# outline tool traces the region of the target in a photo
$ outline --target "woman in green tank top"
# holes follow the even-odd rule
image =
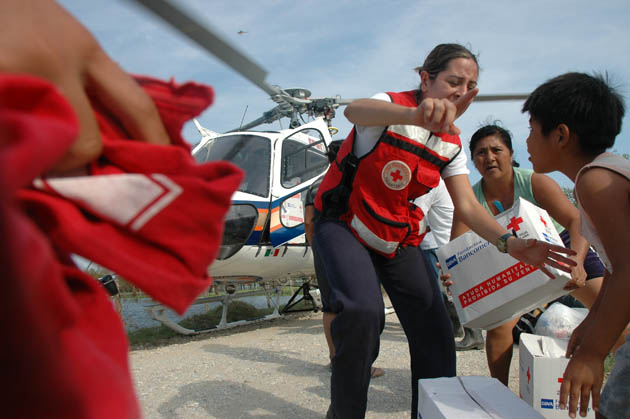
[[[494,215],[512,207],[514,201],[521,197],[546,210],[552,218],[567,247],[570,235],[570,247],[578,253],[572,257],[578,264],[571,273],[573,279],[567,284],[568,289],[576,288],[572,295],[588,308],[592,306],[601,287],[604,268],[599,259],[589,248],[589,244],[580,232],[580,218],[577,208],[572,204],[556,182],[547,176],[517,167],[513,159],[513,152],[510,132],[496,125],[487,125],[476,131],[471,138],[470,145],[471,158],[483,178],[472,187],[477,199],[487,211]],[[486,353],[491,375],[508,385],[509,370],[512,356],[513,342],[512,330],[519,319],[517,318],[486,332]],[[460,221],[454,215],[451,240],[470,229]]]

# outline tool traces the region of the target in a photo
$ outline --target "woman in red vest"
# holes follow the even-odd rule
[[[426,231],[423,212],[410,202],[438,185],[440,176],[444,179],[458,214],[473,230],[505,252],[544,271],[545,264],[569,271],[575,263],[559,253],[574,254],[569,250],[534,240],[527,241],[513,237],[488,214],[477,201],[469,183],[465,152],[461,153],[460,131],[453,123],[467,108],[477,94],[478,63],[474,54],[458,44],[441,44],[434,48],[418,70],[421,81],[419,89],[407,92],[378,94],[372,98],[356,100],[346,108],[345,115],[355,126],[343,144],[320,186],[315,202],[319,215],[315,227],[313,246],[323,261],[331,291],[329,304],[336,316],[330,327],[336,353],[332,361],[331,400],[327,418],[361,418],[365,416],[371,365],[378,355],[379,339],[385,321],[381,285],[385,288],[407,337],[410,349],[412,378],[412,418],[417,418],[417,379],[456,375],[456,362],[453,332],[437,284],[431,278],[418,247]],[[570,265],[564,268],[559,262]]]

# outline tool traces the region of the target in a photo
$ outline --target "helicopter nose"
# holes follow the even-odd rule
[[[245,245],[252,234],[256,225],[258,217],[258,213],[255,207],[249,204],[232,204],[225,218],[224,230],[222,242],[217,257],[218,260],[222,260],[227,259],[235,254]]]

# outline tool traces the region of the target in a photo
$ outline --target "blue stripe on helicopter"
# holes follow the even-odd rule
[[[305,233],[304,225],[303,223],[299,225],[291,228],[284,227],[281,223],[280,227],[271,234],[272,244],[276,246],[289,241]],[[257,201],[237,200],[233,201],[233,204],[248,204],[253,206],[258,209],[268,209],[268,215],[270,218],[276,208],[277,209],[285,199],[297,193],[306,191],[309,188],[305,188],[289,195],[286,195],[271,202],[271,208],[268,207],[268,201]],[[264,229],[259,231],[253,231],[246,243],[246,245],[257,245],[260,241]]]
[[[280,221],[280,227],[271,233],[271,237],[272,245],[275,246],[285,243],[305,233],[304,223],[302,223],[297,226],[289,228],[283,226]],[[273,214],[275,209],[279,207],[283,201],[289,197],[294,195],[298,193],[305,192],[309,187],[296,191],[289,195],[284,196],[272,201],[271,206],[270,214]]]

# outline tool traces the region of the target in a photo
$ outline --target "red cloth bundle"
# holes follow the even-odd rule
[[[174,145],[162,146],[130,140],[121,125],[98,103],[94,103],[104,143],[104,155],[91,166],[89,176],[47,179],[37,178],[54,164],[65,152],[77,135],[77,122],[71,108],[53,86],[43,80],[23,75],[0,75],[0,236],[3,242],[0,254],[3,280],[1,332],[11,344],[2,345],[3,387],[0,391],[4,413],[9,417],[139,417],[139,412],[127,361],[127,341],[122,324],[104,290],[98,282],[75,267],[69,255],[76,253],[113,270],[161,302],[182,313],[199,293],[210,285],[207,269],[217,252],[222,239],[223,218],[229,207],[231,196],[242,180],[242,172],[231,164],[222,162],[198,165],[190,155],[190,148],[179,136],[183,123],[198,114],[212,102],[212,88],[190,83],[182,86],[147,78],[137,79],[154,100]]]

